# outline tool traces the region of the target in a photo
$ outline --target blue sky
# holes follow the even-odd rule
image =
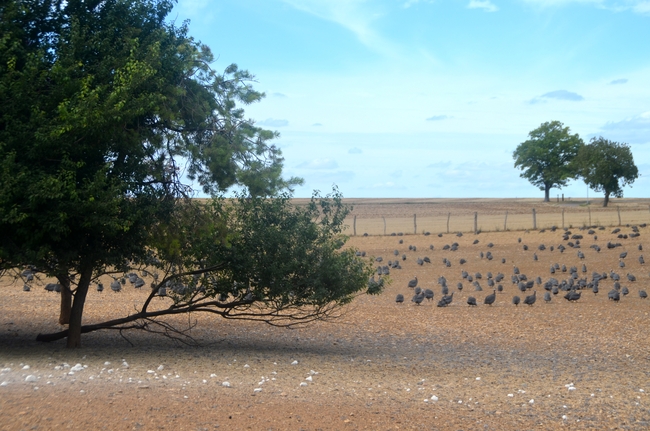
[[[281,133],[276,143],[283,151],[286,175],[304,177],[305,185],[296,189],[296,197],[309,197],[314,189],[328,192],[335,183],[346,197],[543,197],[543,193],[521,178],[513,165],[512,152],[541,123],[558,119],[587,142],[594,135],[629,144],[642,177],[625,190],[625,197],[649,197],[650,184],[650,0],[434,0],[180,0],[172,17],[179,21],[190,19],[190,34],[210,47],[218,60],[212,66],[219,71],[234,63],[256,75],[255,88],[267,94],[262,102],[246,107],[247,115],[259,125]],[[584,198],[588,189],[582,181],[574,181],[567,187],[550,193]]]

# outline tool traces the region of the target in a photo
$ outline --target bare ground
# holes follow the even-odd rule
[[[617,239],[609,227],[593,236],[579,230],[585,260],[581,261],[572,247],[562,253],[547,247],[564,243],[561,232],[496,232],[462,235],[422,235],[353,237],[348,244],[373,256],[383,256],[383,264],[395,259],[394,249],[408,257],[390,275],[392,283],[381,296],[359,298],[336,323],[318,323],[302,329],[286,330],[255,323],[233,322],[202,315],[189,316],[197,325],[191,333],[203,346],[187,347],[160,336],[142,333],[124,333],[133,347],[119,333],[106,331],[83,336],[83,349],[68,351],[62,343],[41,344],[33,341],[37,333],[57,330],[58,295],[38,289],[26,293],[6,279],[2,286],[3,300],[0,306],[0,428],[8,430],[35,429],[168,429],[181,430],[250,429],[254,430],[443,429],[519,430],[526,429],[650,429],[650,342],[648,335],[650,300],[641,300],[637,291],[650,288],[650,269],[638,262],[639,244],[647,251],[649,228],[641,228],[639,238]],[[577,303],[567,303],[560,294],[544,304],[542,286],[535,286],[537,301],[532,307],[511,305],[512,295],[525,296],[509,281],[515,264],[531,279],[539,275],[548,281],[551,262],[580,267],[586,263],[588,273],[618,271],[631,293],[616,304],[606,299],[613,280],[602,280],[598,296],[585,290]],[[91,322],[128,313],[146,294],[131,288],[119,294],[90,292],[85,322]],[[435,290],[434,301],[418,306],[409,301],[413,293],[406,284],[416,274],[421,287]],[[482,305],[488,293],[487,272],[505,274],[504,289],[492,306]],[[456,289],[461,269],[482,274],[480,293],[466,280],[462,292]],[[444,274],[455,297],[449,307],[435,307],[442,294],[437,279]],[[620,252],[628,251],[625,268],[618,268]],[[443,251],[443,245],[458,242],[459,251]],[[470,294],[479,300],[476,308],[465,305]],[[407,296],[404,305],[393,302],[397,292]],[[429,256],[432,264],[417,265],[416,258]],[[605,246],[610,239],[623,245],[609,251]],[[495,256],[491,262],[479,255],[489,250]],[[602,247],[600,254],[588,247],[595,243]],[[627,282],[626,273],[635,274],[637,281]],[[555,274],[556,279],[567,279],[568,272]],[[450,268],[443,266],[443,257],[453,262]],[[79,363],[83,370],[70,371]]]

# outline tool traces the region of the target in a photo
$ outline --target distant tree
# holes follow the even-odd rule
[[[519,145],[513,153],[515,162],[514,167],[522,170],[521,177],[527,179],[545,193],[544,201],[548,202],[550,198],[550,189],[554,187],[562,188],[566,185],[569,179],[576,175],[570,170],[570,163],[584,144],[578,134],[571,135],[568,127],[564,127],[560,121],[545,122],[529,133],[529,139]]]
[[[574,161],[575,169],[579,175],[592,190],[605,193],[603,208],[608,206],[610,196],[623,197],[623,187],[632,184],[639,176],[637,167],[634,162],[632,152],[627,144],[610,141],[601,137],[591,139],[589,144],[582,147]]]
[[[82,318],[89,286],[105,273],[120,278],[129,271],[154,267],[165,272],[167,281],[194,287],[184,277],[199,277],[202,296],[226,292],[225,283],[229,282],[229,303],[212,302],[228,318],[235,311],[263,302],[266,310],[286,311],[291,306],[321,306],[346,302],[353,291],[367,288],[367,268],[337,247],[344,241],[332,234],[340,228],[340,221],[308,224],[305,217],[316,217],[316,211],[292,213],[283,199],[263,201],[301,182],[298,178],[283,179],[281,152],[269,142],[278,134],[256,127],[240,107],[260,100],[264,95],[251,87],[252,75],[232,64],[221,74],[209,67],[214,59],[209,48],[190,38],[186,24],[179,27],[165,20],[175,2],[166,0],[60,0],[10,1],[0,3],[0,233],[0,266],[26,277],[56,277],[61,291],[59,323],[69,327],[64,331],[68,347],[81,346]],[[247,195],[238,204],[212,213],[191,199],[193,191],[185,177],[197,181],[206,193],[217,195],[236,185]],[[184,309],[175,298],[167,313],[195,311],[199,305],[184,298]],[[264,259],[285,250],[285,262]],[[323,201],[320,217],[329,218],[327,199]],[[281,233],[283,219],[298,218]],[[208,276],[217,278],[218,289],[209,287]],[[174,293],[183,297],[195,291],[191,288]],[[244,239],[247,232],[263,235]],[[264,214],[269,225],[259,225]],[[324,315],[318,309],[309,316]],[[153,286],[150,298],[159,291]]]

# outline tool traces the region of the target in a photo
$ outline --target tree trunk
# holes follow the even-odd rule
[[[603,203],[603,207],[607,207],[608,206],[610,193],[606,191],[605,194],[604,202]]]
[[[67,274],[63,275],[57,276],[57,280],[62,287],[61,290],[61,295],[59,325],[65,325],[69,324],[72,304],[72,293],[70,287],[70,279]]]
[[[550,202],[550,192],[551,186],[545,184],[545,190],[544,188],[545,194],[544,202]]]
[[[77,348],[81,346],[81,334],[82,318],[85,301],[88,291],[92,275],[92,267],[81,268],[79,282],[76,291],[70,315],[67,343],[67,348]]]

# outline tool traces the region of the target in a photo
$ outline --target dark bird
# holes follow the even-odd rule
[[[471,296],[470,295],[467,299],[467,304],[470,306],[477,306],[476,298]]]
[[[621,290],[621,294],[625,296],[627,296],[629,294],[629,290],[628,288],[624,286]]]
[[[518,267],[516,266],[514,266],[513,269],[513,271],[515,275],[519,275],[520,273],[520,271]]]
[[[639,297],[642,299],[646,299],[648,296],[647,292],[644,290],[639,290]]]
[[[101,293],[104,289],[104,287],[102,283],[98,283],[96,288],[97,290],[97,292]]]
[[[431,301],[434,297],[434,292],[430,289],[425,289],[424,292],[425,298],[429,301]]]
[[[28,284],[24,284],[23,289],[23,291],[28,292],[31,290],[30,286]]]
[[[547,303],[551,302],[552,297],[551,296],[550,292],[546,291],[544,295],[544,301]]]
[[[516,296],[513,296],[512,302],[515,306],[519,305],[520,301],[520,297],[515,295]]]
[[[414,290],[414,292],[416,295],[421,293],[422,292],[422,288],[418,287],[417,286]]]
[[[413,302],[417,305],[419,306],[422,302],[424,299],[424,295],[425,294],[421,293],[413,296],[412,301]]]
[[[580,299],[581,294],[582,293],[575,290],[571,290],[563,297],[567,300],[571,302],[574,302]]]
[[[524,300],[524,304],[531,306],[536,302],[536,291],[533,291],[535,292],[531,295],[526,296],[526,297]]]
[[[645,263],[643,255],[640,255],[638,259],[639,263],[642,265],[646,264]]]
[[[526,251],[528,250],[528,246],[524,244],[523,246],[523,250]]]
[[[608,299],[616,302],[620,301],[620,296],[619,292],[615,289],[613,289],[609,292],[608,293]]]
[[[628,253],[627,252],[624,252],[620,253],[619,257],[620,259],[624,259],[626,258]]]
[[[402,303],[404,302],[404,298],[403,294],[398,294],[396,297],[395,302],[398,303]]]
[[[619,267],[624,268],[625,266],[625,265],[624,261],[620,260],[622,261],[619,261]]]
[[[595,296],[596,295],[597,295],[599,291],[598,284],[594,284],[592,288],[592,290]]]
[[[463,284],[460,282],[458,282],[457,285],[457,289],[460,291],[462,291],[463,288]]]
[[[636,277],[633,274],[627,273],[627,278],[630,282],[634,282],[636,281]]]
[[[111,289],[116,293],[121,291],[122,285],[119,281],[115,280],[110,285]]]
[[[415,276],[413,280],[412,278],[408,283],[408,287],[411,288],[415,288],[417,286],[418,282],[417,276]]]
[[[427,263],[431,263],[431,261],[429,257],[427,256],[426,255],[423,259],[423,261]]]
[[[487,295],[484,300],[484,304],[488,305],[492,305],[495,302],[496,298],[496,289],[495,291],[494,289],[493,294]]]

